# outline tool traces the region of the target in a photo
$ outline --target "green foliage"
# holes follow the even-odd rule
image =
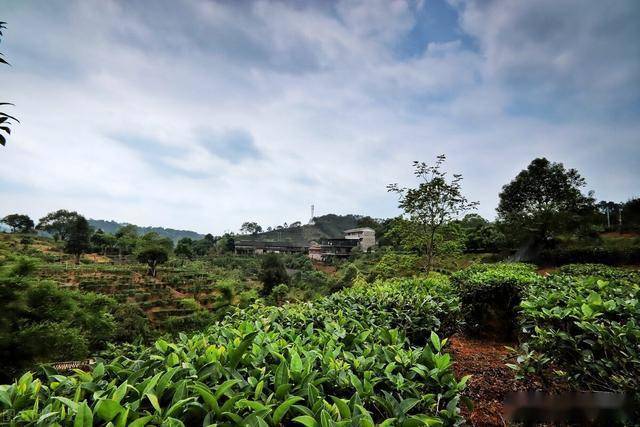
[[[375,278],[388,279],[396,277],[410,277],[418,274],[421,270],[421,259],[418,255],[410,254],[405,254],[394,252],[387,252],[382,257],[375,265],[371,271]]]
[[[263,295],[269,295],[275,286],[281,284],[289,284],[289,278],[284,265],[280,257],[276,254],[269,253],[263,256],[259,275],[259,279],[263,284]]]
[[[34,226],[34,222],[29,216],[21,214],[10,214],[1,219],[0,220],[3,223],[7,225],[11,228],[11,232],[16,233],[27,233],[33,231]]]
[[[100,229],[99,229],[91,236],[90,240],[92,247],[95,252],[100,252],[106,255],[108,251],[116,246],[116,238],[114,235],[107,233]]]
[[[498,226],[494,223],[489,222],[477,214],[468,214],[459,222],[465,234],[465,250],[475,252],[496,252],[501,249],[506,245],[504,234],[500,231]]]
[[[103,296],[66,290],[60,288],[52,282],[38,280],[27,276],[31,267],[31,260],[19,257],[15,262],[5,266],[3,274],[0,278],[0,363],[3,367],[2,379],[9,379],[23,369],[31,367],[38,362],[72,359],[86,357],[90,351],[102,348],[107,340],[111,339],[118,325],[111,314],[115,307],[115,301]],[[23,268],[26,263],[30,268]]]
[[[40,219],[36,229],[46,232],[53,236],[55,240],[65,240],[71,231],[71,229],[77,221],[80,216],[76,211],[59,210],[58,211],[52,212]]]
[[[194,243],[192,239],[188,238],[183,238],[178,241],[175,249],[174,254],[179,257],[190,259],[194,258]]]
[[[640,245],[636,246],[624,247],[581,246],[583,247],[562,247],[542,250],[537,258],[537,262],[544,265],[557,265],[577,263],[599,263],[611,265],[623,265],[640,264]]]
[[[545,158],[536,158],[508,184],[504,186],[499,196],[500,200],[497,210],[500,218],[509,234],[517,240],[524,240],[532,238],[537,241],[541,242],[562,232],[576,230],[595,211],[594,200],[590,195],[586,196],[582,194],[580,189],[586,185],[585,181],[575,169],[565,169],[562,163],[553,163]]]
[[[12,116],[4,112],[0,112],[0,130],[8,135],[9,135],[11,131],[9,126],[11,125],[11,119],[19,123],[19,120]],[[4,134],[0,133],[0,145],[5,146],[6,142],[6,138]],[[6,22],[0,20],[0,38],[2,35],[2,30],[6,29]],[[0,63],[8,65],[10,64],[3,58],[3,54],[0,52]],[[8,102],[1,102],[0,105],[14,105]]]
[[[640,271],[636,270],[611,267],[603,264],[571,264],[560,267],[553,275],[557,274],[561,275],[579,277],[588,277],[590,276],[605,279],[626,279],[640,284]]]
[[[64,249],[66,253],[73,254],[76,258],[76,263],[79,263],[81,254],[90,249],[90,243],[91,231],[87,221],[82,215],[77,215],[71,222],[67,230],[68,233],[66,237]]]
[[[403,210],[406,220],[398,223],[404,246],[412,246],[417,248],[419,253],[426,255],[426,264],[425,269],[428,274],[431,269],[434,257],[439,256],[443,251],[443,240],[447,242],[446,233],[442,233],[442,228],[448,225],[456,216],[477,206],[478,202],[470,202],[463,196],[461,186],[462,176],[455,173],[450,181],[446,178],[446,172],[441,170],[446,158],[444,155],[439,155],[433,167],[423,162],[414,162],[415,175],[420,182],[416,188],[401,188],[396,184],[392,184],[387,187],[388,191],[397,193],[399,197],[399,208]],[[445,252],[451,248],[446,247]]]
[[[162,237],[157,234],[152,232],[145,235],[139,240],[136,252],[136,258],[139,262],[148,264],[148,274],[154,278],[156,275],[158,265],[166,262],[169,258],[173,245],[172,241],[170,239]]]
[[[599,390],[635,393],[636,399],[640,398],[640,306],[638,299],[640,284],[636,276],[631,276],[624,270],[618,275],[607,268],[590,266],[580,267],[568,267],[560,274],[554,275],[530,288],[520,306],[523,328],[530,352],[540,355],[537,369],[550,376],[549,368],[553,368],[556,375],[560,375],[578,387]],[[600,277],[581,276],[591,269]],[[568,276],[568,271],[579,272],[580,276]],[[610,276],[605,281],[601,276]]]
[[[459,291],[466,329],[475,334],[492,336],[496,338],[513,338],[516,331],[517,321],[517,309],[524,293],[528,287],[538,282],[541,278],[535,272],[534,266],[528,264],[514,263],[499,263],[495,264],[476,264],[453,274],[451,279]]]
[[[451,314],[440,309],[444,303],[437,295],[448,286],[445,278],[430,281],[382,283],[362,289],[354,288],[313,304],[287,305],[283,307],[254,307],[235,313],[206,332],[189,338],[182,333],[176,342],[157,341],[154,346],[130,357],[122,356],[100,363],[90,372],[80,372],[67,376],[49,374],[43,382],[27,373],[12,385],[0,386],[1,415],[17,425],[26,425],[39,419],[61,424],[166,425],[302,425],[317,426],[340,425],[452,425],[461,422],[458,405],[468,377],[455,380],[449,355],[443,352],[446,342],[433,331],[437,316]],[[423,347],[406,339],[401,329],[390,328],[394,323],[405,324],[404,304],[413,306],[412,314],[421,313],[413,326],[421,331],[420,338],[429,338]]]

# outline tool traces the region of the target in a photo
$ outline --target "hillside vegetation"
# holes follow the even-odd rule
[[[259,233],[254,235],[240,236],[238,239],[249,240],[281,241],[302,244],[307,244],[313,240],[318,241],[322,239],[333,238],[340,238],[344,237],[344,231],[358,226],[358,221],[361,217],[354,215],[341,215],[329,214],[314,218],[314,224],[307,224],[295,227],[290,227]]]

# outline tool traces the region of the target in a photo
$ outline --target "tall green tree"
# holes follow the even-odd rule
[[[561,233],[574,231],[579,228],[585,219],[590,218],[595,209],[594,200],[591,194],[585,195],[581,190],[586,184],[585,180],[576,169],[566,169],[562,163],[551,162],[545,158],[536,158],[509,183],[503,187],[499,197],[500,201],[497,210],[499,218],[511,235],[522,241],[531,240],[536,244],[541,244]]]
[[[81,255],[89,250],[91,246],[90,242],[91,234],[91,229],[88,222],[84,217],[79,215],[71,224],[68,230],[68,234],[66,237],[64,249],[66,253],[73,254],[75,257],[76,264],[79,264]]]
[[[138,235],[137,226],[130,224],[128,224],[118,229],[114,235],[116,239],[115,244],[118,250],[118,255],[121,260],[124,254],[125,255],[129,254],[133,252],[137,244],[138,240]]]
[[[270,253],[263,256],[259,276],[260,281],[263,283],[263,287],[262,291],[263,295],[269,295],[275,287],[280,284],[289,284],[289,277],[283,262],[281,258],[276,254]]]
[[[114,247],[116,243],[116,237],[109,233],[105,233],[102,229],[98,229],[91,237],[91,243],[96,251],[100,252],[104,255],[106,255],[108,251]]]
[[[50,213],[40,219],[36,229],[47,232],[47,233],[51,234],[56,241],[61,240],[65,241],[70,232],[72,226],[80,216],[77,212],[62,209]]]
[[[399,207],[403,210],[406,221],[399,223],[405,228],[401,232],[411,245],[419,249],[426,257],[425,269],[428,274],[431,270],[434,259],[438,252],[438,248],[443,246],[443,227],[462,213],[475,208],[478,203],[469,201],[462,193],[461,183],[463,178],[461,174],[454,174],[451,179],[447,179],[446,172],[441,169],[446,159],[446,155],[439,155],[434,165],[416,161],[413,163],[415,175],[420,182],[416,188],[399,187],[396,183],[387,186],[389,192],[393,192],[399,195]]]
[[[4,217],[0,222],[7,224],[11,228],[11,232],[16,233],[27,233],[33,231],[34,226],[34,222],[28,215],[18,214],[11,214]]]
[[[240,232],[243,234],[250,234],[255,235],[262,232],[263,231],[261,226],[256,222],[244,222],[241,227]]]
[[[174,252],[176,256],[189,259],[193,258],[194,254],[194,243],[191,238],[185,237],[178,241]]]
[[[164,238],[153,232],[151,232],[146,234],[139,239],[138,246],[136,250],[136,258],[139,262],[148,264],[148,275],[156,278],[157,272],[157,267],[161,264],[165,263],[170,257],[173,246],[173,242],[168,238]]]

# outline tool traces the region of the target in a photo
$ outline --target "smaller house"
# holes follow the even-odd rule
[[[350,229],[345,231],[345,239],[352,239],[358,241],[358,245],[363,252],[365,252],[376,244],[375,230],[371,228],[367,227],[358,228]]]

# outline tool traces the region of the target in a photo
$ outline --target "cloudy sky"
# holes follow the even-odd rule
[[[17,104],[7,111],[21,118],[5,148],[0,148],[0,216],[17,210],[37,217],[56,208],[74,209],[89,217],[218,233],[237,229],[244,220],[255,220],[266,226],[307,219],[313,202],[317,213],[355,213],[383,217],[397,215],[396,199],[384,189],[387,183],[412,184],[411,161],[431,161],[442,152],[448,156],[447,169],[465,175],[464,190],[470,198],[481,202],[479,213],[492,218],[501,186],[539,155],[579,169],[598,198],[620,200],[640,195],[640,4],[635,0],[442,1],[218,1],[31,1],[3,0],[0,19],[9,22],[0,49],[13,65],[0,68],[2,100]]]

